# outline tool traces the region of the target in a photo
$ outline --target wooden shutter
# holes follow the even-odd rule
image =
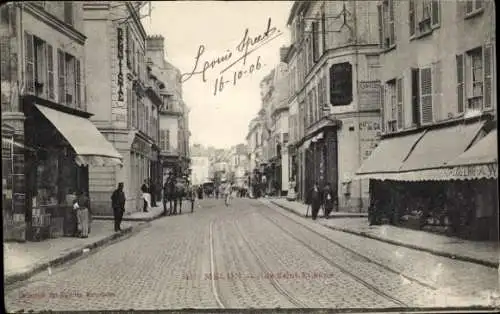
[[[59,76],[58,83],[58,100],[60,104],[66,104],[66,67],[65,56],[64,52],[60,49],[58,49],[58,78]]]
[[[394,1],[392,0],[388,0],[389,10],[389,29],[390,43],[389,45],[391,46],[395,44],[396,35],[395,32],[395,28],[394,5]]]
[[[384,42],[383,19],[383,14],[382,7],[380,4],[378,7],[377,5],[378,13],[378,24],[379,40],[379,44],[381,48],[384,48]]]
[[[326,45],[326,19],[324,10],[324,6],[323,8],[322,17],[321,17],[322,35],[322,42],[323,50],[322,48],[323,53],[325,52],[327,48]]]
[[[416,15],[415,4],[415,0],[409,0],[409,31],[410,37],[414,35],[415,34],[416,26]]]
[[[380,94],[381,112],[381,116],[382,118],[381,129],[384,134],[385,132],[386,119],[385,114],[385,96],[386,88],[385,84],[380,84]]]
[[[313,22],[312,25],[312,33],[313,31],[312,38],[313,42],[312,43],[313,59],[313,63],[316,63],[318,59],[319,51],[319,46],[318,33],[319,31],[318,22]]]
[[[404,124],[403,121],[403,79],[399,77],[396,81],[396,96],[397,116],[397,127],[398,129],[402,129]]]
[[[465,102],[465,72],[464,55],[462,54],[456,56],[457,81],[457,109],[458,113],[460,113],[464,112]]]
[[[432,0],[431,7],[431,26],[434,27],[439,26],[440,22],[440,2],[437,0]]]
[[[131,66],[131,43],[130,28],[128,25],[126,28],[126,60],[127,66],[130,70]]]
[[[81,98],[81,64],[79,59],[75,59],[75,103],[78,108],[81,108],[81,103],[82,105]]]
[[[48,93],[48,97],[53,100],[55,99],[54,84],[54,71],[53,48],[51,45],[47,45],[47,73]]]
[[[441,103],[442,89],[441,85],[442,79],[442,74],[441,61],[438,61],[432,64],[432,84],[433,90],[432,107],[434,111],[434,114],[436,114],[436,118],[440,119],[441,117],[442,112]]]
[[[492,74],[494,70],[493,67],[493,59],[494,57],[493,52],[493,48],[491,44],[486,44],[483,48],[483,67],[484,65],[483,74],[484,75],[483,100],[484,108],[487,109],[491,108],[493,101]]]
[[[419,74],[419,70],[418,68],[414,68],[410,70],[412,74],[411,79],[412,77],[411,85],[412,91],[411,89],[412,99],[412,121],[414,125],[419,126],[420,124],[420,101]]]
[[[33,35],[29,34],[30,33],[25,33],[25,78],[26,92],[31,93],[35,93],[35,62],[34,57],[35,59],[34,48],[34,40]]]
[[[422,115],[421,113],[422,120],[422,124],[425,124],[433,122],[433,115],[432,92],[433,91],[432,84],[432,69],[433,68],[430,67],[421,69],[420,74],[421,98],[421,105]]]

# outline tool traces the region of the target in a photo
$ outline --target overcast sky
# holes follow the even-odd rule
[[[183,83],[183,99],[191,109],[190,117],[191,144],[198,143],[223,148],[228,148],[233,145],[244,142],[248,129],[248,124],[258,111],[261,105],[259,84],[261,79],[279,63],[279,47],[289,44],[289,34],[286,23],[292,3],[287,1],[260,1],[238,2],[216,1],[182,2],[153,2],[151,18],[147,17],[142,20],[148,35],[159,34],[165,37],[166,59],[179,69],[183,73],[192,73],[200,45],[204,45],[205,49],[200,57],[196,71],[202,71],[205,60],[210,62],[231,52],[232,56],[225,61],[205,71],[205,83],[201,74],[195,75]],[[237,50],[237,46],[242,40],[248,27],[248,37],[254,38],[264,33],[267,29],[269,17],[271,20],[271,28],[276,27],[277,31],[268,37],[269,42],[247,55],[245,66],[242,60],[223,73],[224,81],[231,81],[223,85],[223,90],[214,95],[215,80],[221,76],[220,72],[245,54]],[[261,68],[250,73],[251,65],[255,66],[258,57],[260,57]],[[234,85],[234,71],[245,71]],[[261,42],[249,47],[249,51],[263,43]]]

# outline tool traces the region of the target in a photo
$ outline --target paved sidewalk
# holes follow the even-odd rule
[[[348,218],[330,219],[318,218],[318,223],[332,229],[370,238],[389,243],[427,252],[432,254],[484,265],[495,268],[499,268],[500,250],[499,243],[491,242],[477,242],[464,240],[457,238],[439,235],[423,231],[414,230],[387,225],[377,226],[369,226],[367,218]],[[282,208],[301,216],[305,216],[307,205],[296,202],[278,199],[266,199],[262,202],[269,202]]]
[[[123,221],[151,221],[160,217],[163,213],[163,206],[161,203],[157,203],[158,206],[152,208],[147,212],[141,212],[125,213],[123,217]],[[115,218],[112,216],[97,216],[97,215],[92,218],[95,220],[112,220]]]
[[[148,223],[142,222],[126,222],[122,223],[122,232],[114,232],[114,226],[112,221],[97,220],[93,220],[90,234],[88,238],[64,237],[49,239],[38,242],[28,242],[20,243],[10,242],[4,243],[4,285],[10,284],[19,281],[24,280],[39,272],[61,264],[85,254],[88,254],[91,250],[111,243],[114,239],[122,238],[149,225]]]

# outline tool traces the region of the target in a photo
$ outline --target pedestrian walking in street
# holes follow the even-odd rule
[[[322,204],[322,193],[317,182],[316,181],[308,194],[307,200],[307,204],[311,206],[312,215],[312,219],[315,220],[317,219],[317,216],[320,208]]]
[[[88,211],[80,205],[81,197],[80,192],[78,192],[76,197],[74,201],[73,202],[73,208],[75,212],[75,214],[77,218],[77,236],[84,238],[88,237],[88,227],[85,215],[86,211],[88,214]]]
[[[148,208],[150,208],[150,188],[148,184],[148,180],[146,179],[141,187],[143,202],[143,212],[148,212]]]
[[[195,186],[191,186],[189,190],[189,195],[188,195],[191,202],[191,214],[194,210],[194,205],[196,197],[197,190]]]
[[[113,193],[111,197],[114,217],[114,228],[115,232],[121,231],[121,223],[122,219],[125,209],[125,203],[126,199],[123,190],[124,185],[121,181],[118,185],[118,187]]]
[[[175,213],[174,208],[176,211],[176,206],[175,185],[176,181],[171,172],[168,176],[163,187],[163,199],[164,215],[171,215]],[[167,202],[168,204],[168,212],[167,209]]]
[[[323,191],[323,201],[324,217],[326,218],[329,216],[336,204],[336,194],[335,196],[333,190],[331,187],[330,183],[327,183]]]

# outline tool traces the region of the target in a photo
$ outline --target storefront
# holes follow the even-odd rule
[[[463,238],[477,240],[498,240],[497,179],[497,129],[492,130],[493,122],[482,119],[459,123],[435,126],[424,131],[417,131],[384,138],[380,144],[357,172],[357,178],[370,178],[370,220],[374,223],[389,223],[415,229],[457,236]]]
[[[78,193],[88,193],[89,188],[88,167],[93,166],[114,165],[121,164],[122,157],[89,120],[91,114],[78,110],[39,99],[35,97],[28,96],[23,99],[23,110],[26,117],[25,124],[25,145],[34,149],[34,153],[26,151],[24,155],[23,165],[25,174],[23,199],[25,204],[24,218],[26,223],[26,238],[30,240],[41,240],[49,237],[70,236],[74,235],[76,230],[76,218],[72,209],[72,202]],[[88,211],[92,212],[92,203]]]
[[[142,211],[143,207],[143,203],[141,187],[145,180],[151,178],[152,163],[154,160],[154,153],[151,142],[141,136],[139,132],[134,131],[135,135],[131,145],[130,156],[131,175],[126,183],[130,188],[130,197],[127,198],[127,202],[132,205],[128,205],[128,210],[133,212],[138,211]]]

